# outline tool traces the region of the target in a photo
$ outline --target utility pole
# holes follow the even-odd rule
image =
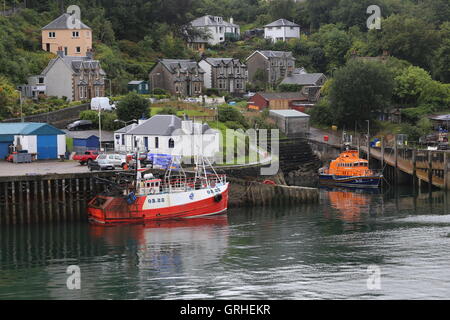
[[[101,123],[101,107],[99,104],[99,114],[98,112],[99,116],[99,143],[100,151],[102,151],[102,140]]]

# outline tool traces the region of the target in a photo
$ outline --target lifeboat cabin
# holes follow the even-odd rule
[[[320,182],[326,184],[330,184],[354,187],[378,187],[383,177],[381,173],[376,172],[376,170],[369,169],[367,160],[360,158],[357,150],[347,150],[338,155],[340,156],[330,163],[329,168],[321,168],[319,171]]]

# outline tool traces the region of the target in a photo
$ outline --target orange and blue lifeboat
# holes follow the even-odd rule
[[[380,185],[383,178],[382,172],[378,170],[369,169],[367,160],[360,158],[357,150],[346,150],[339,155],[339,157],[332,161],[329,166],[319,169],[319,179],[321,184],[349,187],[366,188],[378,188]]]

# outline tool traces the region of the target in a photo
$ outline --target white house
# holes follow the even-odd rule
[[[225,21],[223,17],[217,16],[206,15],[196,19],[191,22],[191,26],[202,31],[210,37],[206,38],[199,37],[191,41],[191,45],[196,44],[208,43],[210,45],[216,45],[223,42],[227,40],[235,40],[239,39],[240,35],[240,29],[239,25],[233,23],[233,18],[230,18],[229,22]],[[193,49],[203,49],[199,46],[194,46]]]
[[[156,115],[147,120],[140,120],[138,124],[132,124],[114,132],[114,144],[116,152],[148,152],[162,154],[166,154],[189,157],[196,155],[201,155],[212,158],[220,151],[219,146],[219,142],[220,136],[218,131],[212,129],[206,124],[196,123],[191,120],[182,120],[178,117],[173,115]]]
[[[281,41],[286,41],[293,38],[300,38],[300,26],[292,22],[285,19],[279,19],[265,26],[264,27],[264,38],[270,39],[274,42]]]

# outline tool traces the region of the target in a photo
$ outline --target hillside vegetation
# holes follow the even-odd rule
[[[80,0],[74,1],[26,0],[27,8],[12,16],[0,18],[0,116],[7,117],[18,103],[16,94],[10,89],[24,82],[28,76],[40,73],[52,56],[40,49],[40,28],[54,19],[72,3],[81,7],[81,20],[94,30],[94,51],[112,82],[114,94],[125,94],[127,82],[134,79],[147,79],[150,68],[158,58],[200,58],[198,54],[187,49],[184,42],[195,33],[185,25],[191,20],[205,14],[219,15],[227,19],[232,16],[235,22],[241,25],[242,31],[261,26],[279,18],[285,18],[300,24],[302,38],[273,44],[260,38],[238,41],[210,48],[206,51],[205,56],[232,56],[243,60],[256,49],[288,50],[293,52],[297,66],[306,68],[307,72],[323,72],[330,77],[339,69],[345,66],[352,55],[379,57],[385,50],[394,58],[390,70],[397,80],[393,85],[391,103],[414,109],[408,113],[413,122],[425,112],[436,109],[435,105],[440,104],[439,110],[450,107],[445,104],[448,87],[442,84],[450,82],[450,1],[446,0],[309,0],[301,3],[290,0],[218,0]],[[366,21],[369,16],[366,12],[367,6],[380,5],[382,17],[380,30],[367,30]],[[425,71],[426,86],[413,81]],[[11,6],[17,0],[6,0],[7,6]],[[438,101],[432,99],[429,94],[439,96]]]

